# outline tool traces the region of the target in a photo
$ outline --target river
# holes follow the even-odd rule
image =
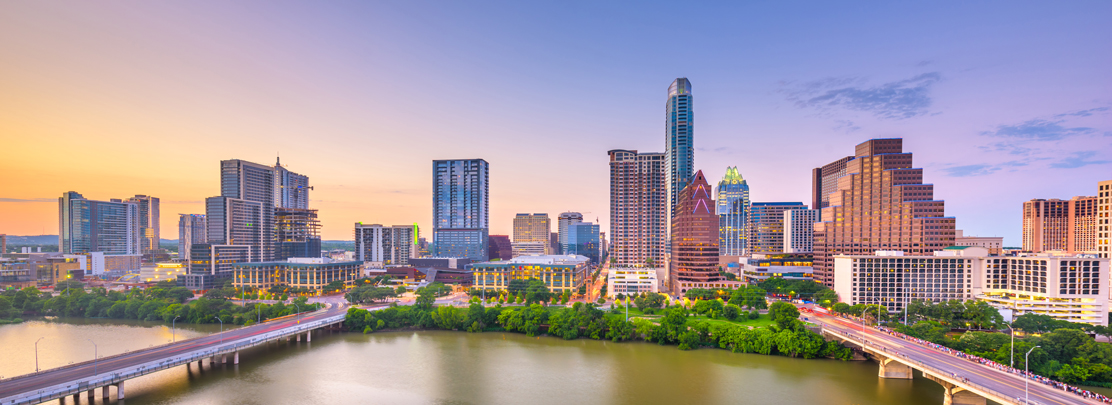
[[[918,376],[913,380],[888,380],[877,378],[877,363],[793,359],[784,357],[734,353],[715,349],[680,351],[676,347],[642,343],[616,343],[583,339],[568,341],[549,337],[531,338],[519,334],[424,331],[363,334],[323,332],[311,341],[261,347],[242,352],[240,365],[200,369],[182,366],[127,382],[127,404],[184,404],[207,403],[259,404],[354,403],[395,404],[684,404],[688,403],[821,404],[942,404],[942,387]],[[35,321],[0,327],[0,375],[7,377],[34,371],[34,343],[40,336],[39,361],[43,369],[91,359],[94,340],[102,357],[170,341],[171,328],[156,323],[96,320],[68,320],[64,321]],[[179,340],[217,331],[218,325],[186,325],[176,330]]]

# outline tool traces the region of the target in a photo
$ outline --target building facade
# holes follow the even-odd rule
[[[719,233],[719,218],[712,208],[714,201],[711,196],[711,187],[706,181],[701,171],[697,171],[689,185],[680,192],[675,217],[672,222],[671,262],[669,268],[669,280],[673,294],[682,295],[691,288],[707,288],[711,284],[726,280],[719,274],[718,263],[719,249],[718,245]]]
[[[842,301],[850,305],[863,304],[881,304],[891,313],[903,311],[907,303],[915,300],[937,302],[953,300],[966,301],[974,299],[974,283],[980,275],[978,259],[988,254],[986,249],[970,247],[956,251],[964,254],[960,256],[944,255],[931,255],[904,256],[903,251],[879,251],[870,255],[839,255],[835,257],[835,290]]]
[[[646,268],[623,268],[622,267],[609,269],[607,276],[607,297],[614,297],[618,294],[622,294],[628,296],[643,293],[656,293],[660,292],[656,269]]]
[[[467,257],[477,261],[487,260],[489,228],[489,165],[484,159],[472,159],[468,160],[433,160],[433,245],[431,249],[433,255],[447,257]]]
[[[1023,249],[1030,252],[1063,251],[1071,253],[1096,252],[1097,238],[1097,229],[1098,197],[1079,197],[1068,200],[1050,199],[1051,200],[1036,199],[1024,202],[1023,207]]]
[[[548,254],[551,246],[549,242],[527,241],[525,242],[512,242],[511,247],[512,257],[531,256],[542,256]]]
[[[812,203],[811,208],[819,211],[820,220],[824,220],[821,216],[822,209],[830,205],[830,196],[838,189],[838,178],[847,174],[847,166],[849,161],[855,158],[852,156],[848,156],[830,163],[822,167],[813,169],[812,184]]]
[[[583,222],[583,217],[581,213],[575,212],[563,212],[558,217],[558,236],[559,250],[552,253],[556,254],[562,254],[570,252],[568,239],[569,237],[569,231],[568,229],[571,224]]]
[[[909,255],[926,255],[953,245],[955,236],[955,218],[945,216],[945,202],[933,198],[933,184],[923,184],[923,170],[912,166],[912,154],[903,152],[901,139],[873,139],[857,145],[855,157],[846,163],[846,174],[837,178],[837,187],[828,197],[828,205],[823,208],[814,232],[815,279],[828,286],[835,285],[834,257],[838,255],[864,255],[880,250],[900,250]]]
[[[986,237],[968,236],[961,230],[955,230],[955,246],[962,246],[981,247],[987,249],[990,255],[1001,255],[1003,252],[1003,237]]]
[[[783,253],[805,253],[809,254],[813,252],[813,235],[814,223],[818,221],[818,210],[810,209],[794,209],[783,211],[784,242]]]
[[[668,91],[668,100],[666,106],[665,169],[666,176],[667,208],[665,230],[670,232],[671,226],[671,221],[676,215],[675,208],[678,202],[678,195],[691,180],[694,170],[693,153],[695,148],[693,142],[694,134],[692,86],[688,78],[678,78],[670,84]]]
[[[750,257],[740,257],[740,265],[741,277],[748,283],[752,284],[761,282],[771,278],[780,278],[788,280],[813,280],[813,257],[809,254],[796,254],[785,253],[781,254],[754,254]]]
[[[274,200],[276,208],[301,209],[309,209],[309,196],[308,191],[313,188],[309,185],[309,178],[305,176],[290,171],[280,164],[280,159],[277,159],[274,167],[274,171],[275,187],[274,185],[275,196]]]
[[[477,263],[472,265],[473,287],[486,290],[506,290],[512,280],[527,280],[531,278],[542,281],[553,292],[558,294],[567,291],[571,293],[577,293],[579,286],[584,285],[590,266],[590,260],[584,256],[570,255],[548,255],[546,256],[520,256],[507,261]]]
[[[414,225],[397,225],[388,227],[378,224],[368,224],[356,223],[354,231],[355,235],[355,241],[356,259],[362,262],[379,262],[385,265],[409,265],[414,253],[415,245],[414,233],[416,230]]]
[[[126,200],[126,201],[137,205],[138,213],[140,240],[141,247],[139,252],[144,255],[148,255],[161,251],[160,242],[160,198],[143,195],[137,195]]]
[[[488,239],[489,240],[488,255],[488,260],[510,260],[513,256],[511,240],[509,235],[490,235]]]
[[[266,261],[264,252],[273,250],[274,244],[267,240],[267,236],[274,237],[273,229],[263,229],[267,223],[273,225],[273,216],[266,213],[270,212],[259,202],[220,196],[206,198],[206,235],[208,239],[207,243],[215,245],[238,245],[250,247],[250,253],[245,261]],[[196,261],[191,256],[190,261]],[[272,219],[267,222],[266,218]]]
[[[716,195],[717,213],[720,219],[719,223],[720,233],[719,242],[720,254],[724,256],[742,256],[748,253],[747,241],[749,220],[751,205],[749,194],[749,187],[746,181],[740,174],[736,167],[727,167],[726,173],[723,178],[718,184]]]
[[[611,258],[617,266],[627,267],[644,266],[665,266],[665,248],[667,205],[665,185],[664,153],[639,153],[635,150],[608,150],[610,161],[610,250]]]
[[[1098,182],[1098,187],[1097,232],[1097,253],[1100,258],[1108,258],[1112,257],[1112,222],[1112,187],[1112,180]]]
[[[800,202],[753,202],[751,206],[751,211],[749,223],[748,253],[767,253],[772,254],[784,252],[785,242],[785,221],[784,212],[791,210],[806,210],[807,206]]]
[[[252,247],[247,245],[227,245],[208,243],[204,244],[194,244],[191,248],[191,253],[189,273],[178,277],[178,284],[195,291],[199,291],[222,287],[224,282],[231,279],[234,275],[233,266],[238,263],[249,262],[252,255]]]
[[[563,254],[587,256],[593,264],[598,264],[600,260],[600,236],[599,225],[589,222],[577,222],[569,225],[567,231],[568,237],[566,241],[567,246]]]
[[[255,247],[251,261],[272,261],[276,254],[276,240],[274,218],[275,200],[278,195],[275,167],[235,159],[221,161],[221,197],[225,203],[216,203],[214,198],[206,199],[206,209],[224,209],[228,211],[206,212],[209,223],[209,239],[218,242],[218,238],[235,234],[245,235],[251,233],[250,242],[240,243],[235,237],[229,242],[219,242],[224,244],[249,244]],[[227,228],[224,233],[214,231],[214,226],[222,226],[218,217],[235,219],[237,214],[231,211],[239,208],[252,210],[250,222],[238,223],[251,229]],[[254,212],[256,205],[258,210],[257,219]],[[225,225],[232,224],[225,221]]]
[[[304,288],[315,291],[318,296],[328,284],[339,281],[343,283],[345,287],[351,287],[356,279],[360,278],[363,267],[363,261],[334,262],[326,258],[292,258],[285,261],[277,262],[247,263],[237,263],[232,266],[234,274],[234,286],[241,289],[249,289],[266,290],[276,286],[285,286],[291,288]]]
[[[316,209],[277,207],[274,213],[274,220],[276,227],[276,244],[275,261],[282,261],[291,258],[306,258],[321,257],[321,238],[319,234],[320,223]]]
[[[208,243],[207,230],[207,223],[205,215],[197,214],[179,214],[178,255],[178,260],[186,263],[186,269],[188,272],[191,248],[193,244],[204,243]]]
[[[513,241],[515,245],[520,244],[520,246],[532,246],[539,243],[541,247],[540,252],[541,255],[547,255],[552,254],[551,245],[551,226],[549,216],[545,213],[537,213],[533,214],[523,213],[518,213],[513,220]],[[519,255],[515,251],[515,257]]]
[[[137,204],[114,199],[110,201],[97,201],[85,199],[81,194],[71,191],[65,193],[59,199],[59,252],[65,254],[77,254],[93,252],[103,252],[109,255],[140,255],[142,250],[142,240],[140,232],[139,208]]]

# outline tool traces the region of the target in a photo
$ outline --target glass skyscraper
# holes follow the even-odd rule
[[[145,255],[150,254],[161,249],[160,244],[160,198],[143,195],[137,195],[125,201],[137,204],[139,215],[139,230],[142,244],[141,249],[141,253]]]
[[[751,211],[751,205],[748,185],[736,167],[727,167],[726,174],[718,184],[716,197],[717,211],[720,220],[719,225],[720,238],[719,243],[720,254],[724,256],[743,256],[747,253],[748,223]]]
[[[433,254],[442,257],[466,257],[476,261],[484,261],[488,259],[489,214],[489,184],[488,179],[489,163],[482,159],[470,159],[468,160],[433,160]]]
[[[563,254],[576,255],[581,255],[590,258],[593,263],[599,263],[600,257],[600,230],[599,225],[588,222],[575,222],[567,225],[568,232],[567,247]]]
[[[675,209],[679,192],[684,189],[691,180],[694,171],[693,158],[693,120],[691,84],[687,78],[678,78],[669,86],[666,116],[666,142],[665,158],[666,190],[668,201],[667,223],[666,229],[671,230],[671,220],[676,215]]]
[[[77,254],[95,252],[102,252],[106,255],[141,255],[141,240],[139,226],[139,210],[137,204],[114,199],[110,201],[97,201],[85,199],[80,193],[69,191],[59,198],[59,252],[67,254]]]
[[[309,208],[308,190],[310,190],[309,181],[308,177],[290,171],[280,165],[280,159],[278,159],[274,167],[275,175],[275,207],[280,208],[305,209]]]

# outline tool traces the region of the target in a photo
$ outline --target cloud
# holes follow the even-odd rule
[[[1096,155],[1096,151],[1084,151],[1082,152],[1075,152],[1070,156],[1051,164],[1050,167],[1054,168],[1069,169],[1078,168],[1090,165],[1107,164],[1112,162],[1109,160],[1088,160]]]
[[[1059,140],[1070,136],[1090,133],[1094,132],[1094,128],[1084,127],[1066,127],[1062,125],[1066,120],[1049,121],[1042,119],[1032,119],[1020,124],[1012,125],[999,125],[995,131],[985,131],[980,134],[984,135],[1044,141]]]
[[[1069,116],[1084,117],[1090,116],[1096,113],[1107,111],[1111,108],[1108,107],[1098,107],[1100,108],[1095,108],[1054,115],[1055,118],[1061,118]]]
[[[823,111],[835,108],[842,108],[850,110],[869,112],[882,119],[905,119],[930,113],[927,110],[932,101],[928,94],[931,87],[942,79],[938,72],[929,72],[907,79],[870,87],[863,86],[860,79],[852,78],[832,78],[806,83],[794,90],[787,91],[789,100],[795,102],[800,108],[813,108]]]
[[[731,150],[731,148],[726,146],[720,146],[718,147],[710,148],[710,149],[703,147],[696,147],[697,152],[698,151],[705,152],[711,152],[722,153],[727,152]]]
[[[861,127],[857,125],[852,121],[848,120],[834,120],[838,125],[831,128],[835,130],[846,133],[851,133],[857,131],[861,129]]]
[[[25,203],[55,202],[59,200],[56,198],[32,198],[28,199],[10,198],[0,198],[0,202]]]
[[[973,165],[968,165],[945,168],[943,170],[948,176],[955,177],[966,177],[986,175],[999,170],[999,167],[993,165],[983,164],[977,164]]]

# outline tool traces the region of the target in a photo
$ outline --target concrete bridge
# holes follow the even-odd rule
[[[276,341],[304,338],[310,342],[314,330],[341,325],[346,313],[346,306],[330,304],[328,308],[202,337],[117,355],[20,376],[0,381],[0,405],[35,404],[57,399],[64,401],[70,395],[76,404],[82,393],[86,393],[89,401],[93,402],[95,390],[99,388],[104,399],[110,398],[111,387],[115,387],[117,399],[124,400],[126,380],[178,366],[196,362],[200,368],[208,358],[210,365],[225,363],[239,364],[239,350]]]
[[[988,401],[1004,404],[1024,404],[1029,391],[1030,404],[1048,405],[1057,404],[1098,404],[1098,402],[1031,380],[1025,389],[1025,381],[1021,376],[964,359],[928,346],[895,337],[871,327],[865,327],[841,318],[826,316],[820,316],[809,319],[821,325],[823,336],[836,339],[862,352],[879,363],[878,377],[883,378],[912,379],[914,370],[918,370],[926,378],[936,382],[944,389],[944,405],[986,405]]]

